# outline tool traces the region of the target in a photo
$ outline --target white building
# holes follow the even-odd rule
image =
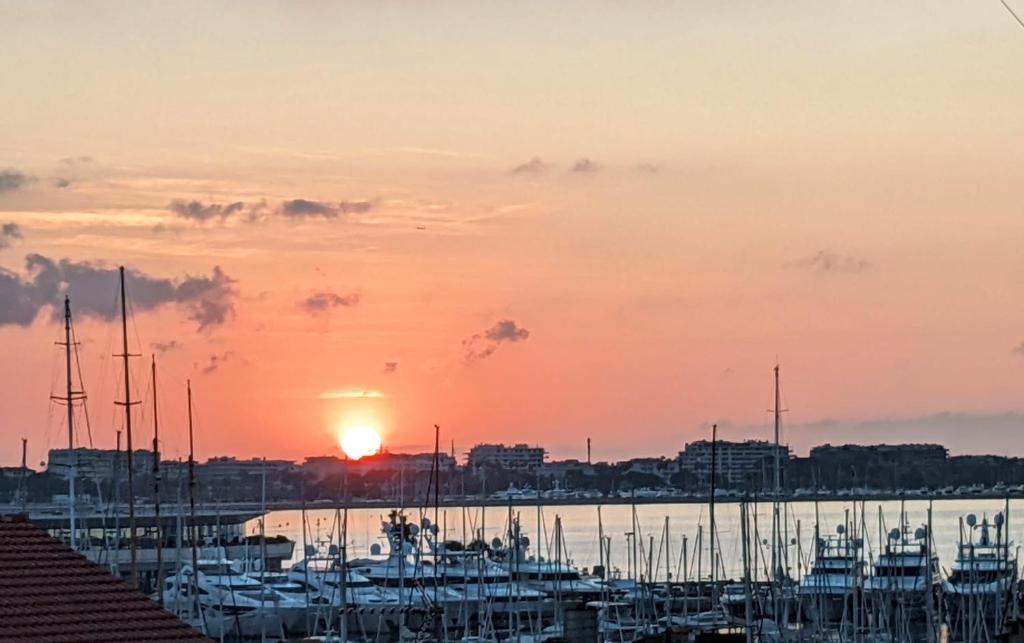
[[[501,444],[480,444],[475,446],[469,451],[467,462],[470,468],[476,469],[484,465],[494,465],[511,470],[532,470],[543,465],[546,453],[542,447],[531,447],[524,443],[508,446]]]
[[[543,462],[537,469],[538,476],[563,481],[569,475],[591,476],[594,475],[594,470],[593,465],[574,459],[549,462]]]
[[[782,470],[791,456],[788,446],[781,445],[776,448],[772,442],[749,440],[741,442],[716,441],[715,454],[716,483],[723,487],[769,489],[774,487],[774,466],[777,451]],[[712,442],[705,440],[688,443],[678,457],[680,471],[690,474],[699,486],[707,486],[710,481]]]
[[[433,470],[435,454],[431,452],[414,454],[392,453],[386,451],[354,460],[332,456],[315,456],[306,458],[301,468],[304,475],[315,480],[322,480],[332,475],[339,475],[346,473],[357,475],[378,471],[406,472],[412,474],[428,474]],[[455,467],[455,460],[450,454],[438,453],[437,458],[439,467],[442,472],[452,471]]]
[[[71,449],[51,449],[49,452],[46,472],[53,474],[65,479],[69,478],[72,461],[75,465],[77,478],[95,481],[108,481],[113,479],[115,474],[115,462],[118,477],[124,478],[127,474],[128,464],[128,456],[126,452],[114,450],[81,448]],[[153,461],[153,451],[135,450],[133,457],[133,472],[137,474],[147,474],[152,471]]]
[[[261,477],[265,472],[269,480],[284,474],[295,473],[300,469],[295,462],[286,460],[265,460],[260,458],[244,459],[239,459],[231,457],[215,457],[196,467],[196,473],[198,477],[208,480],[216,479],[221,480],[246,480],[252,477]]]

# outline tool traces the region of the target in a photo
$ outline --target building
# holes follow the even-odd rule
[[[103,449],[77,448],[73,450],[67,449],[51,449],[49,452],[46,472],[66,479],[70,477],[71,466],[73,459],[76,467],[76,478],[99,482],[112,480],[116,474],[123,479],[127,474],[127,453],[123,451]],[[153,451],[135,450],[133,454],[133,471],[139,474],[152,472],[153,463]]]
[[[201,464],[196,466],[196,475],[204,480],[211,481],[249,481],[252,477],[259,478],[266,474],[268,480],[273,480],[285,475],[299,472],[299,467],[295,462],[286,460],[267,460],[259,458],[245,459],[239,459],[232,457],[214,457]]]
[[[594,475],[594,467],[590,464],[574,459],[559,461],[545,462],[538,466],[536,471],[539,476],[565,482],[565,478],[570,475],[586,477]]]
[[[301,470],[304,478],[317,482],[321,481],[333,475],[344,473],[344,461],[340,458],[336,456],[311,456],[306,458],[301,466]]]
[[[503,444],[480,444],[475,446],[469,451],[467,463],[470,468],[477,469],[485,465],[497,466],[510,470],[521,470],[532,471],[543,465],[546,454],[544,449],[540,447],[531,447],[524,443],[520,443],[512,446],[507,446]]]
[[[947,448],[938,444],[924,444],[836,445],[826,444],[814,447],[810,451],[809,455],[811,459],[821,462],[835,459],[868,456],[882,460],[913,462],[933,462],[944,461],[949,457]]]
[[[330,456],[318,456],[306,458],[301,468],[302,473],[308,478],[319,481],[331,476],[341,475],[347,473],[351,475],[360,475],[381,471],[404,472],[412,474],[428,474],[433,470],[435,454],[431,452],[414,454],[394,453],[385,451],[355,460]],[[443,472],[453,471],[456,466],[455,458],[449,454],[439,453],[437,457],[439,469]]]
[[[35,475],[36,472],[30,468],[18,466],[0,466],[0,479],[13,479],[18,480]]]
[[[625,466],[624,473],[635,473],[656,476],[660,478],[663,482],[668,483],[673,475],[679,471],[679,461],[676,459],[672,459],[664,457],[653,458],[648,456],[647,458],[634,458],[623,463]]]
[[[0,516],[0,641],[31,641],[39,643],[68,643],[76,641],[199,642],[210,641],[161,608],[142,593],[69,548],[41,528],[29,523],[25,516]]]
[[[774,486],[774,466],[777,453],[781,466],[780,474],[784,485],[784,475],[785,465],[791,457],[790,447],[783,445],[775,446],[772,442],[749,440],[740,442],[716,441],[715,453],[716,483],[724,488],[756,489],[771,490]],[[689,482],[702,488],[707,487],[710,481],[712,442],[705,440],[688,443],[678,457],[679,471],[687,475]]]

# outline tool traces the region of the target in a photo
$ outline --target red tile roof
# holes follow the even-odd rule
[[[210,641],[159,607],[142,593],[72,550],[40,528],[31,524],[22,516],[0,516],[0,642],[85,643]]]

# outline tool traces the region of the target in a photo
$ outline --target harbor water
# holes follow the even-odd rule
[[[592,569],[601,562],[599,532],[610,541],[610,561],[604,561],[608,571],[617,569],[625,576],[639,564],[641,575],[663,581],[669,571],[675,581],[710,576],[709,543],[710,507],[702,503],[647,504],[494,506],[440,507],[435,514],[443,539],[466,541],[483,532],[485,542],[507,541],[510,516],[518,520],[521,531],[531,539],[530,555],[536,555],[539,542],[542,556],[554,560],[556,550],[554,540],[556,517],[561,525],[563,559],[580,568]],[[932,541],[944,569],[952,568],[963,518],[974,513],[979,520],[1007,510],[1005,499],[944,499],[940,500],[836,501],[780,503],[780,530],[791,575],[798,578],[805,572],[814,552],[815,524],[819,524],[820,536],[835,534],[839,525],[852,525],[865,544],[865,558],[872,561],[887,533],[898,526],[902,510],[911,533],[928,524],[930,506]],[[347,512],[347,558],[371,557],[371,546],[378,544],[388,551],[380,529],[390,510],[364,508],[344,510],[318,508],[305,510],[306,544],[323,547],[338,543],[339,516]],[[727,578],[739,578],[742,572],[742,550],[739,502],[720,502],[715,505],[716,555]],[[265,535],[283,535],[297,542],[292,562],[296,562],[303,554],[302,510],[279,510],[266,514]],[[773,504],[761,501],[757,505],[758,575],[764,575],[770,564]],[[1007,523],[1011,542],[1024,542],[1024,500],[1010,500]],[[435,519],[434,507],[404,509],[410,520]],[[248,534],[259,534],[259,519],[246,524]]]

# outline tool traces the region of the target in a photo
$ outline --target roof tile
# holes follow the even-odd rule
[[[0,642],[64,643],[183,642],[209,640],[158,606],[127,583],[110,575],[106,569],[92,563],[22,517],[0,516]]]

